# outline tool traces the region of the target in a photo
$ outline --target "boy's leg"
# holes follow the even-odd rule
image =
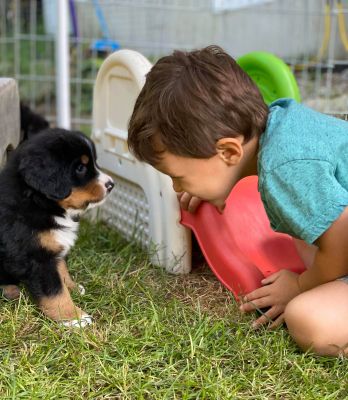
[[[285,310],[284,316],[289,332],[301,349],[305,351],[309,350],[320,355],[330,355],[334,356],[343,355],[348,356],[348,283],[340,280],[336,280],[319,286],[301,294],[290,301]]]

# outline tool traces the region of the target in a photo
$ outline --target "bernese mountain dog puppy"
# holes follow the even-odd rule
[[[21,144],[12,152],[6,165],[0,174],[0,283],[5,297],[13,299],[19,296],[19,283],[24,285],[45,315],[68,326],[78,325],[83,326],[91,322],[91,318],[73,303],[69,291],[78,287],[69,275],[65,259],[76,239],[80,216],[87,210],[101,204],[114,187],[112,178],[100,171],[96,162],[96,152],[93,142],[80,132],[74,132],[56,128],[44,130]]]
[[[37,113],[32,110],[32,109],[22,102],[20,102],[20,121],[21,135],[22,141],[26,140],[35,134],[45,129],[49,128],[49,123],[44,117]]]

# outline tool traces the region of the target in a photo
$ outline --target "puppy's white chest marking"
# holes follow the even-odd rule
[[[67,254],[76,241],[79,224],[78,222],[73,220],[71,215],[68,213],[63,217],[55,217],[55,221],[59,227],[59,228],[53,230],[52,232],[54,236],[56,241],[61,245],[63,249],[61,253],[63,257]]]

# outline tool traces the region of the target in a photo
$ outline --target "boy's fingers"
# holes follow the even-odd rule
[[[262,284],[265,285],[272,283],[277,279],[280,273],[280,271],[279,271],[275,273],[274,273],[261,281]]]
[[[278,327],[283,324],[284,320],[284,313],[283,313],[279,315],[272,323],[269,328],[270,329],[272,330],[277,328]]]
[[[181,208],[187,211],[188,209],[189,203],[192,197],[191,195],[190,195],[186,192],[182,192],[177,195],[180,205]]]
[[[202,201],[201,199],[195,196],[193,196],[186,192],[181,192],[176,194],[179,201],[180,205],[181,208],[192,213],[194,213],[197,209],[201,203]]]
[[[179,202],[181,201],[181,198],[185,192],[177,192],[176,195]]]
[[[243,304],[239,307],[240,311],[244,312],[248,312],[252,311],[266,307],[270,306],[270,300],[268,297],[264,297]]]
[[[194,213],[197,209],[201,203],[202,201],[202,200],[196,197],[192,197],[190,201],[189,202],[188,207],[188,211],[192,213]]]
[[[265,313],[259,318],[252,323],[252,327],[255,329],[256,329],[265,324],[272,322],[273,319],[279,316],[280,312],[279,308],[275,306],[274,306]]]
[[[178,199],[179,201],[181,197],[184,192],[176,192],[176,195]]]
[[[268,286],[264,286],[257,289],[252,292],[248,293],[247,295],[242,298],[243,302],[246,302],[253,301],[260,298],[268,296],[270,293],[269,288]]]

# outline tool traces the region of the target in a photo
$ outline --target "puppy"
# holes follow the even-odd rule
[[[9,298],[15,298],[19,296],[18,284],[23,284],[36,301],[39,307],[45,315],[68,326],[78,324],[83,326],[91,322],[91,318],[73,303],[69,291],[78,287],[68,273],[65,258],[76,239],[80,216],[87,210],[102,203],[114,187],[112,179],[100,171],[96,162],[96,152],[93,142],[80,132],[73,132],[60,129],[47,129],[25,141],[12,153],[7,164],[0,174],[0,284],[3,288],[3,294]]]
[[[45,129],[49,128],[49,122],[45,118],[31,110],[29,107],[22,102],[20,102],[20,124],[22,141],[26,140],[35,134]]]

